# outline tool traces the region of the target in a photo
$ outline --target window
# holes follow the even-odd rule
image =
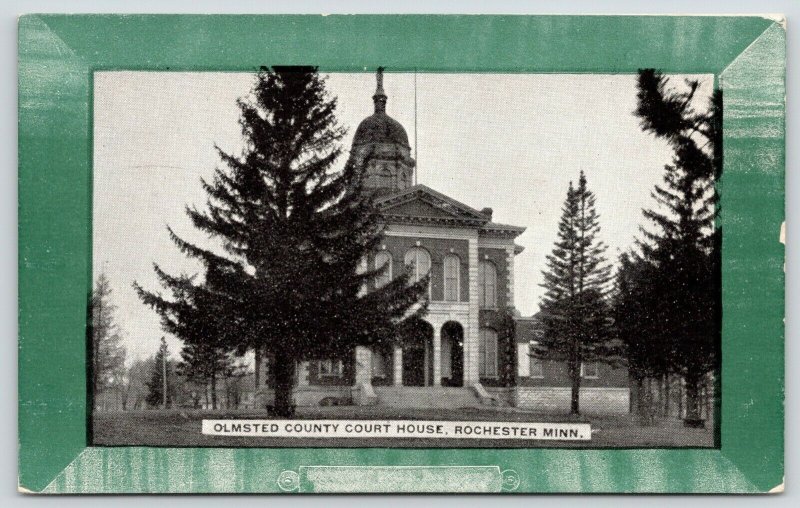
[[[587,379],[596,379],[599,377],[599,373],[598,364],[594,362],[581,362],[581,377]]]
[[[535,340],[531,340],[528,345],[529,369],[528,375],[530,378],[543,379],[544,375],[543,364],[542,359],[536,356],[536,348],[539,344],[539,342]]]
[[[386,354],[381,351],[377,350],[373,350],[372,355],[372,376],[379,378],[386,378],[388,373],[387,362],[388,364],[388,358]]]
[[[359,275],[363,274],[367,271],[368,267],[368,261],[366,257],[364,257],[359,260],[359,262],[356,268],[356,273]],[[359,289],[358,296],[362,296],[367,293],[368,290],[365,282]]]
[[[447,255],[444,259],[444,301],[458,301],[460,289],[459,284],[460,280],[460,259],[454,255]]]
[[[320,377],[342,377],[344,369],[342,360],[336,359],[327,359],[318,361],[318,373]]]
[[[379,269],[387,265],[389,266],[380,274],[376,278],[375,283],[377,289],[384,286],[390,282],[392,278],[392,256],[386,251],[379,251],[375,258],[375,268]]]
[[[481,308],[494,308],[497,306],[496,297],[496,281],[497,277],[495,265],[489,261],[481,261],[479,264],[479,304]]]
[[[543,364],[541,359],[531,355],[530,362],[530,370],[529,377],[534,378],[543,379],[544,377]]]
[[[431,259],[429,254],[426,250],[419,247],[415,247],[406,252],[405,257],[405,265],[411,268],[411,282],[416,283],[427,275],[431,268]]]
[[[479,377],[494,378],[498,376],[498,339],[497,334],[493,329],[483,328],[480,331],[479,363]]]

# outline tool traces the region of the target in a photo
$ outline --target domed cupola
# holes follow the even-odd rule
[[[372,96],[374,104],[374,113],[360,123],[354,135],[351,152],[354,157],[368,158],[366,188],[383,193],[404,189],[413,185],[413,174],[415,162],[411,156],[407,133],[401,124],[386,114],[387,97],[383,88],[383,68],[378,68],[376,77],[377,81],[376,93]]]

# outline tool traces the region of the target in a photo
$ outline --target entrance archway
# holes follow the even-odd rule
[[[464,330],[460,323],[453,321],[448,321],[442,326],[441,333],[441,337],[442,343],[441,348],[441,365],[442,385],[459,387],[463,386],[463,362]]]
[[[432,352],[433,326],[421,319],[413,319],[404,326],[402,342],[402,386],[425,386],[431,384],[432,364]]]

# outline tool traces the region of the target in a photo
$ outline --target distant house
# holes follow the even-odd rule
[[[410,268],[414,281],[430,273],[429,312],[405,337],[402,345],[381,349],[359,347],[348,357],[299,362],[294,396],[296,405],[355,404],[378,404],[400,407],[431,407],[454,408],[490,405],[519,406],[534,409],[559,409],[569,402],[569,394],[561,401],[567,382],[561,366],[529,357],[528,343],[533,340],[534,320],[516,317],[520,333],[516,337],[504,333],[514,313],[514,260],[524,249],[514,241],[526,228],[493,222],[492,208],[475,209],[413,180],[415,164],[405,128],[385,113],[387,99],[379,70],[374,100],[374,113],[361,122],[354,135],[351,157],[362,157],[371,153],[366,186],[373,194],[383,217],[384,231],[380,247],[363,261],[365,267],[390,266],[385,275],[371,284],[372,289]],[[587,366],[586,397],[598,401],[597,407],[623,409],[623,373],[592,365]],[[254,405],[267,405],[272,398],[269,357],[260,366],[262,386],[258,387]],[[603,403],[604,397],[615,400],[610,406]]]
[[[571,392],[571,383],[567,363],[563,360],[536,356],[534,352],[534,345],[543,338],[543,330],[537,314],[532,317],[516,319],[516,334],[518,353],[518,364],[516,388],[516,406],[545,411],[568,412],[570,408]],[[627,412],[629,408],[629,384],[627,368],[600,362],[586,362],[581,365],[581,378],[580,403],[581,411],[589,413],[620,413]]]

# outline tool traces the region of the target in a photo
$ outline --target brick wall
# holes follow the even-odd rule
[[[441,302],[444,298],[444,257],[449,254],[454,254],[460,258],[460,301],[468,301],[469,295],[468,282],[469,278],[468,267],[468,241],[456,239],[440,239],[411,236],[407,237],[391,236],[385,236],[381,243],[391,255],[393,261],[392,272],[393,278],[405,272],[405,255],[408,250],[418,245],[427,250],[431,257],[431,300]],[[374,255],[369,258],[370,268],[374,267]]]
[[[479,247],[478,252],[479,262],[486,260],[490,261],[495,265],[497,273],[497,284],[496,289],[497,301],[496,308],[501,309],[506,308],[510,303],[508,299],[509,278],[510,274],[506,249],[502,248],[493,248]]]
[[[571,382],[566,361],[552,360],[540,360],[544,376],[540,378],[534,378],[527,376],[519,376],[517,381],[519,385],[530,386],[571,387]],[[582,386],[589,388],[598,387],[606,387],[627,388],[629,383],[627,367],[616,367],[603,363],[597,363],[598,375],[596,379],[583,377],[581,381]],[[530,359],[531,364],[534,360]]]
[[[334,386],[322,387],[309,386],[305,387],[296,387],[293,392],[293,401],[296,406],[320,406],[323,401],[331,401],[336,400],[344,402],[348,402],[352,400],[352,390],[350,386]],[[258,408],[263,408],[274,403],[274,390],[268,388],[260,390],[256,396],[255,405]]]
[[[569,412],[571,400],[571,389],[563,387],[543,387],[517,386],[516,391],[516,405],[521,408],[544,412],[561,413]],[[590,414],[618,414],[627,413],[629,408],[629,388],[580,388],[579,401],[581,413]]]

